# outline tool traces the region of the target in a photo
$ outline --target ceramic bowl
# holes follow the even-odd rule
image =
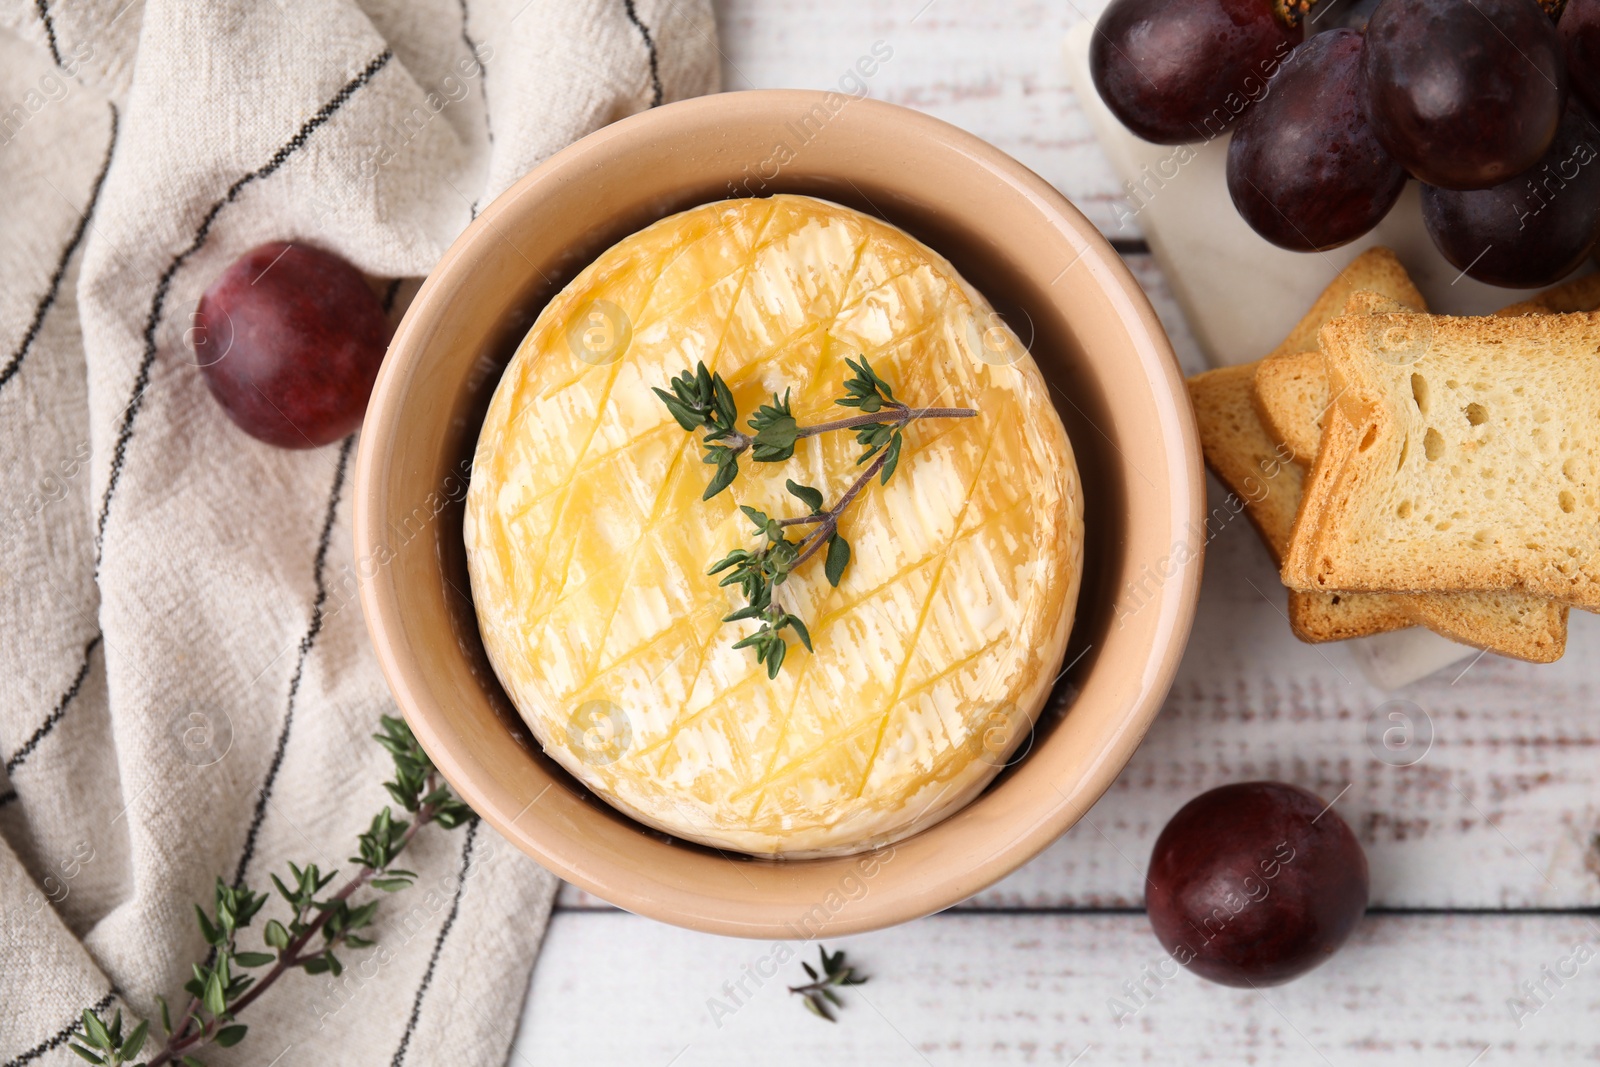
[[[490,204],[450,248],[413,301],[393,340],[367,412],[356,469],[354,529],[363,608],[383,671],[408,722],[447,780],[498,832],[559,876],[627,910],[703,931],[762,938],[833,936],[883,927],[950,907],[1013,871],[1069,829],[1110,785],[1137,746],[1170,687],[1195,612],[1204,538],[1204,485],[1196,432],[1179,368],[1151,305],[1108,242],[1048,183],[994,147],[950,125],[910,110],[837,94],[786,90],[722,94],[671,104],[614,123],[550,158]],[[460,509],[482,416],[503,367],[547,300],[605,247],[668,214],[715,199],[779,192],[817,195],[887,219],[946,256],[993,304],[1028,346],[1051,384],[1083,476],[1086,514],[1085,581],[1063,676],[1025,751],[978,799],[940,823],[890,847],[852,857],[771,862],[680,842],[631,821],[594,797],[542,753],[500,688],[484,654],[469,596]]]

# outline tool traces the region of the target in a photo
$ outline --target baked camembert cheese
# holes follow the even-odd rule
[[[601,798],[642,823],[704,845],[768,856],[839,854],[884,845],[933,824],[976,796],[1028,735],[1061,666],[1082,578],[1082,489],[1071,446],[1036,363],[985,301],[944,259],[890,224],[817,198],[783,195],[712,203],[664,219],[607,250],[549,303],[521,344],[493,396],[476,450],[464,526],[473,595],[486,651],[504,687],[546,752]],[[733,547],[757,545],[740,504],[777,516],[806,513],[784,486],[793,479],[836,501],[862,471],[852,432],[803,437],[785,462],[742,462],[729,489],[702,501],[715,467],[701,463],[702,435],[687,433],[652,391],[701,362],[728,382],[742,420],[788,389],[801,427],[859,414],[838,406],[850,359],[864,358],[908,405],[973,407],[977,417],[908,422],[897,471],[886,485],[873,479],[838,520],[853,554],[837,588],[827,582],[821,557],[798,567],[781,588],[785,608],[806,621],[813,651],[793,641],[774,679],[738,641],[758,623],[721,621],[745,602],[706,571]]]

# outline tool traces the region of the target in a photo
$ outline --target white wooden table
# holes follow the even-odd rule
[[[1540,668],[1488,656],[1391,694],[1367,685],[1347,649],[1299,645],[1287,632],[1274,571],[1251,530],[1239,522],[1212,542],[1196,628],[1176,684],[1149,736],[1109,793],[1074,830],[1013,876],[951,911],[895,929],[835,942],[871,976],[833,1027],[811,1016],[783,989],[800,975],[797,959],[757,983],[777,945],[698,935],[620,912],[567,887],[545,940],[511,1063],[547,1065],[1032,1064],[1572,1064],[1600,1061],[1600,865],[1592,844],[1600,823],[1600,723],[1595,715],[1600,619],[1574,612],[1567,658]],[[978,4],[956,0],[719,0],[725,88],[830,87],[879,40],[894,54],[868,82],[872,97],[927,111],[984,137],[1040,172],[1115,240],[1154,302],[1189,373],[1203,362],[1136,230],[1117,228],[1118,186],[1083,117],[1060,56],[1063,37],[1075,22],[1098,15],[1104,0]],[[1184,973],[1165,981],[1155,968],[1164,957],[1142,912],[1142,874],[1156,833],[1187,799],[1217,784],[1256,778],[1286,779],[1333,798],[1364,844],[1372,870],[1372,912],[1332,962],[1295,983],[1262,993],[1213,986]],[[1389,756],[1373,739],[1396,709],[1431,728],[1431,743]]]

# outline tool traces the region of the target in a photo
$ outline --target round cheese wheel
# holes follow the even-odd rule
[[[476,450],[464,526],[473,595],[485,648],[502,684],[544,749],[594,793],[641,823],[704,845],[768,856],[839,854],[884,845],[934,823],[974,797],[1026,739],[1061,665],[1080,584],[1083,536],[1081,486],[1072,451],[1039,369],[1022,344],[948,262],[897,228],[847,208],[807,197],[786,195],[712,203],[664,219],[607,250],[549,303],[521,344],[493,396]],[[905,427],[899,465],[886,486],[874,478],[844,511],[838,527],[852,554],[837,588],[828,582],[821,553],[777,587],[777,601],[807,624],[812,652],[785,629],[789,647],[775,679],[738,640],[758,628],[756,620],[722,621],[746,601],[707,570],[734,548],[762,545],[740,505],[783,517],[809,513],[785,482],[817,487],[831,507],[858,478],[861,447],[847,430],[802,438],[788,461],[755,463],[746,452],[731,488],[702,501],[715,467],[702,462],[703,432],[686,433],[653,391],[701,362],[728,382],[743,422],[774,395],[787,395],[801,427],[860,414],[835,404],[860,357],[911,407],[972,407],[977,417],[915,420]]]

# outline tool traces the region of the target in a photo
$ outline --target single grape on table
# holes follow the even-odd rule
[[[391,332],[382,304],[359,271],[340,257],[302,243],[271,242],[247,252],[221,273],[199,300],[192,331],[203,376],[213,396],[239,428],[262,441],[285,448],[308,448],[331,443],[359,429]]]
[[[1369,892],[1367,860],[1351,829],[1330,805],[1304,789],[1278,782],[1248,782],[1218,787],[1190,801],[1165,826],[1154,847],[1146,879],[1146,910],[1159,941],[1178,962],[1211,981],[1236,987],[1283,984],[1323,963],[1345,942],[1365,912]]]

